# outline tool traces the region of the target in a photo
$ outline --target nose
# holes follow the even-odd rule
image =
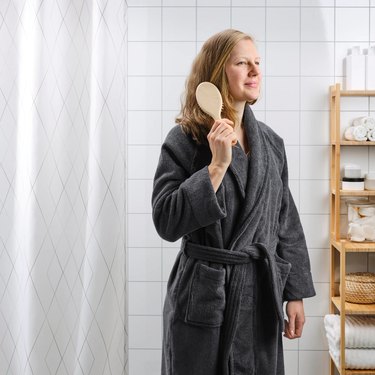
[[[260,74],[261,73],[259,65],[255,64],[251,64],[249,67],[249,70],[248,75],[251,76],[256,76]]]

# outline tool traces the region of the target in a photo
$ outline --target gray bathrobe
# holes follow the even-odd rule
[[[169,279],[164,309],[162,375],[284,375],[282,340],[283,320],[283,301],[297,300],[315,295],[304,234],[297,211],[288,186],[287,163],[283,141],[271,128],[256,120],[249,106],[245,106],[244,123],[251,155],[246,155],[238,144],[233,147],[232,162],[217,192],[213,190],[207,167],[212,159],[208,144],[198,145],[176,125],[170,132],[163,145],[154,181],[154,187],[152,199],[154,223],[160,236],[167,241],[175,241],[182,237],[182,245]]]

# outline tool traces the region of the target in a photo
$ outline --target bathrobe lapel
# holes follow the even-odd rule
[[[248,169],[246,174],[247,180],[246,187],[244,191],[246,199],[244,201],[243,207],[237,225],[237,229],[233,238],[230,248],[235,249],[237,243],[250,224],[251,224],[259,207],[263,202],[264,196],[268,183],[269,151],[263,135],[259,129],[259,125],[248,105],[246,105],[244,113],[244,124],[250,150],[248,165]],[[237,176],[236,180],[239,185],[242,177],[237,171],[236,167],[231,165],[231,171]],[[251,232],[256,233],[256,225]],[[247,235],[246,240],[248,241],[252,239]],[[244,151],[240,150],[244,156]],[[244,187],[240,186],[240,189]]]
[[[246,190],[248,175],[248,161],[247,156],[239,144],[236,144],[232,149],[232,161],[229,168],[230,173],[233,175],[235,182],[239,189],[242,199],[246,198]]]

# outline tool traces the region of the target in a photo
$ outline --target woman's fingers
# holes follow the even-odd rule
[[[210,132],[214,132],[217,128],[223,125],[229,125],[233,130],[233,125],[234,125],[232,121],[224,118],[225,119],[216,120],[211,128]]]
[[[221,120],[219,121],[215,121],[215,122],[210,131],[208,135],[209,138],[215,138],[219,135],[224,133],[227,135],[230,133],[234,132],[234,130],[232,126],[227,122]]]

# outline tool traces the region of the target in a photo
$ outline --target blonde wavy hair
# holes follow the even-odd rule
[[[236,119],[236,111],[233,105],[233,99],[229,92],[229,88],[227,78],[225,71],[225,66],[232,51],[236,44],[242,40],[249,40],[254,41],[251,36],[240,31],[232,29],[228,29],[214,35],[207,40],[193,62],[191,71],[186,81],[184,98],[182,101],[181,111],[175,121],[181,125],[185,133],[190,134],[196,142],[203,143],[207,141],[206,137],[213,124],[212,118],[204,113],[199,107],[196,100],[195,93],[197,86],[204,81],[208,81],[216,85],[221,93],[223,100],[223,104],[222,117],[228,118],[235,123]]]

